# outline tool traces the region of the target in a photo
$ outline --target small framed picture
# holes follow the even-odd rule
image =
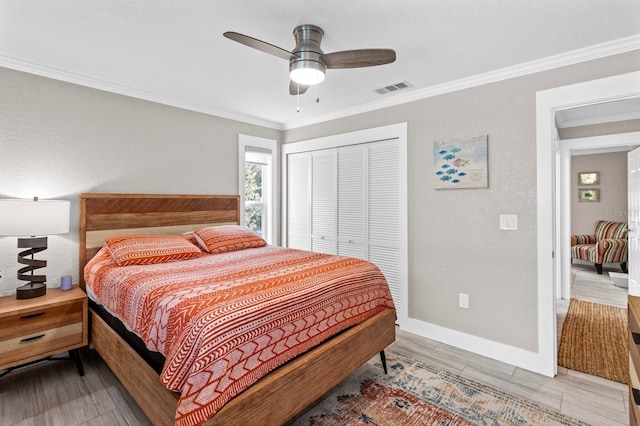
[[[580,203],[581,202],[599,202],[600,200],[600,190],[598,189],[578,189],[578,194]]]
[[[578,184],[581,185],[598,185],[599,183],[599,172],[581,172],[579,173],[578,174]]]

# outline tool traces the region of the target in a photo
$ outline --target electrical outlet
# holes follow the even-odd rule
[[[469,294],[459,293],[459,306],[460,308],[469,309]]]

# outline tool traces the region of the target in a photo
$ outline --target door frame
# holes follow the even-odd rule
[[[563,193],[561,171],[567,167],[561,167],[562,162],[568,159],[562,157],[555,124],[556,112],[566,109],[640,96],[640,71],[616,76],[541,91],[536,93],[537,189],[537,234],[538,284],[538,344],[539,364],[535,370],[549,376],[555,376],[557,372],[557,348],[556,305],[557,285],[562,282],[562,265],[568,255],[562,248],[562,240],[566,235],[567,221],[562,219]]]

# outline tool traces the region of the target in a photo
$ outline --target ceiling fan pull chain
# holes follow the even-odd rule
[[[316,84],[316,103],[319,103],[319,84]],[[319,72],[318,68],[318,64],[316,62],[316,66],[317,72]]]
[[[300,96],[300,87],[298,83],[297,85],[297,98],[296,96],[297,102],[297,106],[296,110],[298,114],[300,111],[300,102],[299,104]]]

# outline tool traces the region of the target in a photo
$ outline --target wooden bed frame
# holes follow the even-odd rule
[[[370,359],[382,351],[395,340],[395,312],[389,308],[366,321],[347,330],[278,368],[232,399],[204,425],[261,424],[283,424],[303,411]],[[85,289],[84,267],[110,236],[129,234],[179,234],[205,226],[240,223],[239,196],[194,195],[117,194],[80,193],[79,264],[80,286]],[[90,310],[90,342],[109,366],[154,425],[173,425],[178,396],[161,385],[158,374],[118,335],[96,314]]]

